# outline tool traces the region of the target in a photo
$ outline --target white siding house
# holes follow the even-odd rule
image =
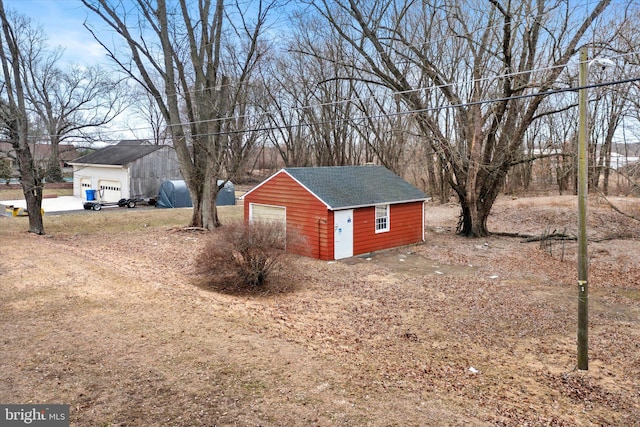
[[[156,197],[161,183],[166,180],[181,179],[176,153],[172,147],[164,145],[151,145],[143,141],[134,141],[126,140],[114,145],[105,147],[97,151],[79,158],[69,163],[73,168],[73,189],[75,197],[86,197],[86,190],[95,190],[96,199],[105,202],[116,202],[123,198],[148,197]]]

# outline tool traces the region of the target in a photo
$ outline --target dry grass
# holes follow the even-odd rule
[[[17,200],[24,199],[24,195],[21,188],[4,188],[0,183],[0,200]],[[73,196],[73,188],[49,188],[45,187],[43,191],[43,196],[48,197]]]
[[[164,209],[149,207],[139,207],[134,209],[115,208],[105,209],[98,212],[90,211],[82,211],[59,214],[45,214],[44,219],[45,231],[49,234],[98,235],[116,233],[128,231],[144,231],[148,229],[172,227],[184,227],[189,223],[193,210],[189,208],[169,209]],[[230,221],[242,218],[243,212],[241,204],[234,206],[222,206],[218,208],[223,220]],[[28,217],[16,217],[0,231],[0,236],[3,232],[14,233],[28,228]]]
[[[332,264],[299,257],[297,274],[286,278],[296,284],[293,292],[256,295],[219,293],[199,286],[203,278],[193,274],[193,260],[208,238],[206,233],[185,232],[181,227],[190,217],[190,210],[127,209],[46,217],[49,235],[42,237],[26,234],[19,218],[0,218],[0,300],[0,333],[3,339],[0,402],[69,402],[72,426],[214,425],[371,426],[477,425],[634,426],[640,419],[640,266],[640,246],[635,239],[609,240],[590,244],[590,371],[575,371],[576,298],[575,245],[567,244],[565,262],[515,238],[494,237],[481,240],[463,239],[448,232],[457,222],[457,206],[427,206],[426,244],[377,253],[369,260],[360,257]],[[571,203],[501,199],[490,221],[491,230],[542,232],[552,221],[555,227],[572,228]],[[638,233],[637,222],[620,218],[605,207],[594,203],[590,208],[591,232],[600,235],[622,228]],[[241,206],[221,210],[222,220],[241,215]]]
[[[192,209],[177,209],[143,208],[128,209],[124,208],[112,208],[104,209],[99,212],[89,211],[56,215],[45,215],[45,229],[47,233],[72,233],[78,235],[95,235],[108,234],[129,231],[142,231],[148,228],[169,227],[177,227],[186,225],[190,221]]]

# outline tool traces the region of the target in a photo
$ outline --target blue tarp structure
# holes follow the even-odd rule
[[[184,180],[170,180],[165,181],[161,184],[156,204],[156,207],[167,208],[192,207],[192,203],[188,189]],[[216,203],[218,206],[229,205],[235,205],[235,188],[233,183],[228,181],[218,193]],[[217,185],[221,185],[225,181],[219,180]]]
[[[227,181],[222,189],[220,189],[217,195],[216,202],[217,206],[235,205],[236,203],[235,190],[235,186],[231,181]],[[219,187],[224,181],[219,179],[218,183]]]
[[[164,181],[160,186],[159,192],[156,204],[156,207],[166,208],[187,207],[192,207],[192,203],[188,189],[184,180],[171,180],[167,181]]]

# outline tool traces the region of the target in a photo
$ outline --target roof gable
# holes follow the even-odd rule
[[[285,168],[253,189],[247,194],[267,183],[272,177],[284,172],[301,185],[332,210],[352,208],[375,205],[400,203],[414,201],[423,201],[429,198],[424,193],[389,170],[382,166],[361,166],[309,167],[293,168]]]
[[[69,163],[76,164],[110,165],[119,166],[123,166],[131,163],[151,153],[168,146],[160,145],[111,145],[94,152],[81,157]]]

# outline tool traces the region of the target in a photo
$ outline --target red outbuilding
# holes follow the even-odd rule
[[[424,240],[424,203],[428,198],[423,192],[382,166],[357,166],[292,168],[283,168],[244,195],[244,216],[246,221],[275,221],[283,224],[288,236],[293,232],[302,237],[305,244],[287,248],[294,252],[324,260],[340,259],[384,249],[420,242]]]

